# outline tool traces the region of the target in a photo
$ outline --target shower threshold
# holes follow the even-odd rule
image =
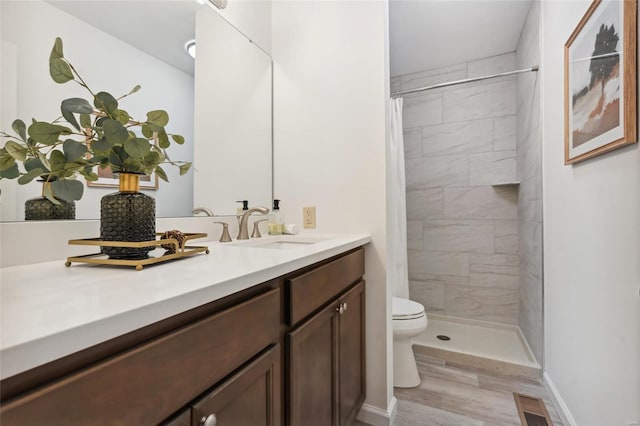
[[[513,375],[541,379],[541,368],[532,353],[519,327],[497,323],[459,318],[436,314],[428,314],[428,326],[425,332],[413,339],[414,352],[443,360],[451,365],[457,364],[474,367],[505,375]]]

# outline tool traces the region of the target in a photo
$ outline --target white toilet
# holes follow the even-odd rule
[[[392,320],[394,347],[394,387],[408,388],[420,385],[420,380],[414,355],[412,349],[412,343],[411,339],[421,333],[427,328],[428,322],[424,307],[422,304],[407,299],[392,297]]]

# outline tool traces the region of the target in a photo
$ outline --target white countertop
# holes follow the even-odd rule
[[[141,272],[129,267],[116,267],[75,264],[68,268],[64,266],[64,260],[5,268],[0,269],[0,379],[6,378],[193,308],[221,298],[368,243],[371,238],[367,235],[302,234],[294,236],[270,237],[240,242],[226,243],[193,241],[193,245],[208,245],[211,252],[153,266],[147,266]],[[286,241],[314,241],[313,244],[292,244],[283,249],[256,247],[279,239]]]

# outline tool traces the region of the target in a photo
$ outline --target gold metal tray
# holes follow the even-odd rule
[[[109,259],[107,255],[100,253],[68,257],[65,266],[70,267],[73,262],[80,263],[128,266],[133,266],[138,271],[142,270],[144,266],[160,263],[186,257],[202,252],[209,254],[209,248],[206,246],[190,246],[186,245],[188,241],[200,238],[206,237],[207,233],[185,233],[185,239],[181,247],[179,243],[175,238],[160,239],[152,241],[133,242],[113,241],[103,241],[98,238],[80,239],[69,240],[69,245],[83,245],[113,247],[129,247],[138,248],[152,246],[157,246],[159,249],[161,245],[172,244],[175,248],[175,253],[169,254],[163,254],[155,257],[151,256],[145,259],[135,260],[113,259]],[[164,233],[155,234],[161,237]]]

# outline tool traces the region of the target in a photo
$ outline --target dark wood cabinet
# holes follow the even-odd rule
[[[275,345],[225,382],[193,404],[192,409],[192,426],[199,426],[211,424],[218,426],[277,426],[281,424],[281,416],[280,412],[281,398],[280,345]]]
[[[360,281],[352,288],[332,301],[324,308],[287,335],[288,353],[288,377],[289,395],[288,418],[290,426],[342,426],[352,424],[364,399],[365,394],[364,281]]]
[[[217,300],[4,380],[0,384],[0,422],[1,426],[56,425],[122,425],[205,426],[314,426],[346,426],[352,424],[365,397],[364,328],[364,250],[360,248]]]

